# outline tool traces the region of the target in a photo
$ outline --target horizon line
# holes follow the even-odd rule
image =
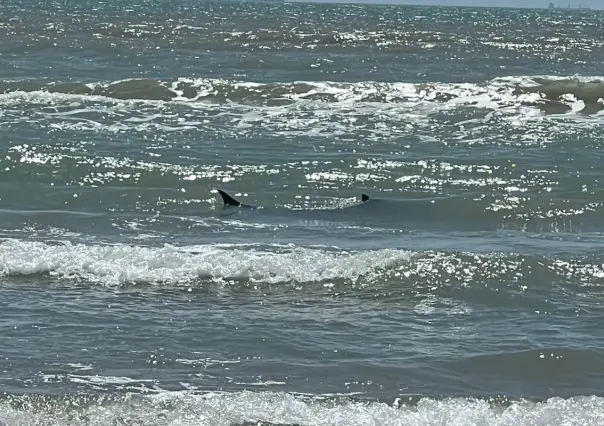
[[[431,7],[454,8],[477,8],[500,9],[544,10],[557,11],[594,11],[599,12],[604,11],[604,4],[602,8],[594,8],[590,6],[584,7],[579,6],[565,7],[560,6],[552,8],[546,6],[538,7],[540,6],[498,5],[454,5],[432,4],[421,4],[396,1],[397,0],[310,0],[283,0],[283,3],[308,3],[331,4],[354,4],[377,5],[412,6],[413,7]],[[251,2],[255,1],[264,2],[263,0],[243,0],[246,2]],[[275,2],[273,0],[269,2]]]

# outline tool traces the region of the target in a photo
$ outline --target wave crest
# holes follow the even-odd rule
[[[109,100],[180,102],[194,102],[272,106],[286,105],[298,102],[403,104],[408,103],[425,103],[438,105],[483,107],[495,109],[510,107],[536,107],[544,114],[555,114],[573,111],[591,114],[599,112],[604,106],[604,78],[570,77],[537,77],[503,77],[481,83],[439,83],[383,82],[373,81],[349,83],[343,82],[319,81],[272,82],[266,83],[204,78],[197,79],[185,78],[169,81],[150,79],[129,79],[120,81],[88,83],[78,82],[0,81],[0,100],[21,99],[29,100],[44,93],[77,96],[92,100],[100,97]]]
[[[9,425],[16,425],[25,422],[32,425],[53,424],[71,425],[140,424],[164,425],[173,424],[191,425],[210,424],[217,426],[286,425],[333,425],[336,418],[338,424],[357,425],[376,424],[385,425],[420,425],[424,426],[448,424],[463,425],[543,425],[556,424],[563,417],[567,426],[585,426],[600,425],[604,416],[604,399],[597,397],[554,398],[538,403],[522,400],[500,403],[493,401],[468,398],[448,398],[444,399],[420,398],[417,403],[401,404],[399,398],[392,404],[374,401],[356,401],[344,395],[308,396],[270,392],[205,393],[200,395],[189,392],[171,392],[161,391],[156,394],[147,396],[117,395],[85,395],[56,398],[45,396],[5,396],[0,403],[0,409]]]
[[[399,249],[352,251],[326,247],[317,247],[242,245],[209,245],[178,247],[166,244],[162,247],[131,246],[123,244],[111,245],[90,245],[81,243],[26,241],[13,239],[0,242],[0,275],[15,277],[46,273],[52,277],[97,283],[106,286],[117,286],[137,284],[153,284],[194,286],[207,282],[224,282],[317,284],[327,289],[337,286],[369,287],[376,291],[382,291],[386,288],[409,291],[418,296],[455,287],[476,286],[476,291],[498,292],[500,286],[509,286],[523,292],[535,273],[547,278],[548,283],[557,280],[601,280],[604,275],[601,263],[577,260],[547,259],[511,254],[482,254],[443,252],[417,252]]]

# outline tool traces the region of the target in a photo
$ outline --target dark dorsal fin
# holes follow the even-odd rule
[[[361,198],[362,202],[365,202],[369,201],[370,197],[368,195],[364,194],[362,194]]]
[[[223,200],[224,205],[235,206],[239,206],[242,204],[241,203],[222,190],[218,190],[218,191],[221,196]]]

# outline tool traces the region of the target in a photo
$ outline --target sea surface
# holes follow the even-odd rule
[[[604,12],[589,11],[150,0],[81,1],[7,0],[0,5],[0,419],[9,426],[234,425],[474,425],[604,425]],[[218,188],[252,208],[224,206]]]

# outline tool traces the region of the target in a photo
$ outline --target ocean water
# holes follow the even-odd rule
[[[0,5],[0,417],[8,425],[452,425],[604,425],[604,150],[604,13],[591,11],[489,9],[386,6],[128,0],[96,2],[9,0]],[[255,208],[224,208],[218,189]]]

